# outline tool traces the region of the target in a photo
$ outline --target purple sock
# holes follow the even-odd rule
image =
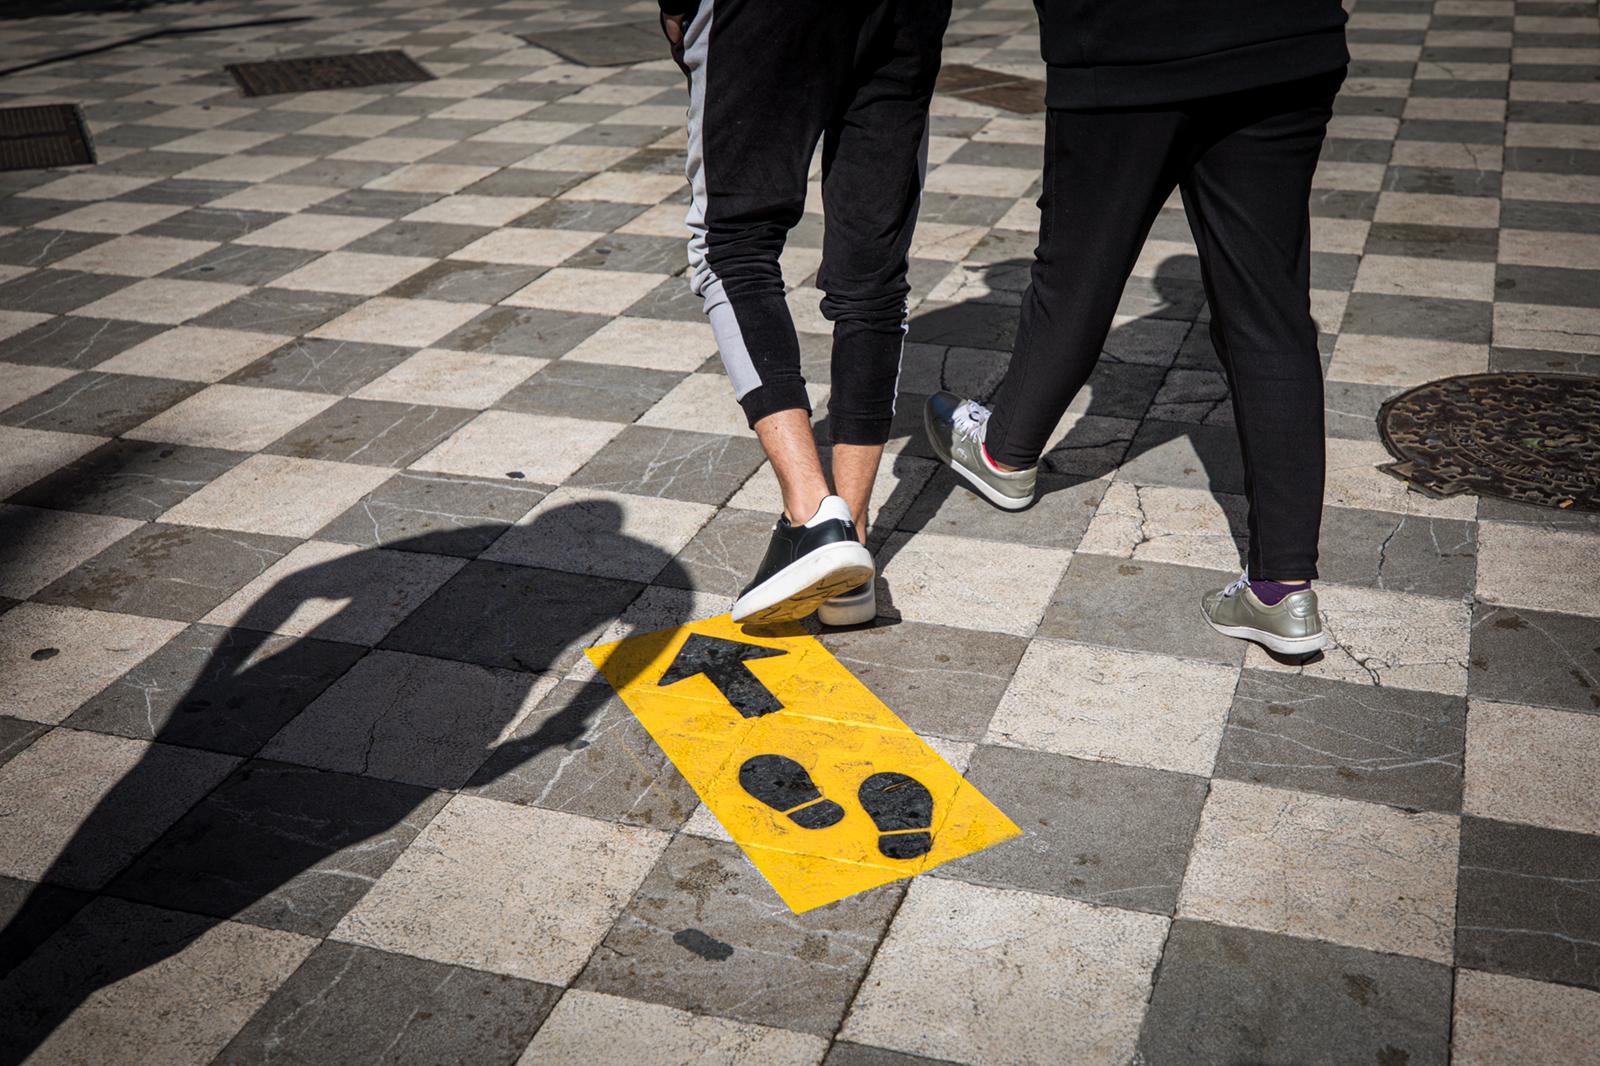
[[[1310,587],[1309,582],[1298,584],[1288,584],[1272,581],[1261,581],[1251,580],[1249,584],[1253,594],[1266,606],[1274,606],[1290,594]]]

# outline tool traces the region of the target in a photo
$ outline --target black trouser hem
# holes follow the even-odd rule
[[[783,411],[796,409],[805,411],[809,418],[812,408],[803,381],[781,381],[776,383],[757,386],[738,399],[746,416],[748,424],[753,430],[758,420]]]

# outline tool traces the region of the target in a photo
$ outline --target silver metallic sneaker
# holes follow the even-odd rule
[[[985,498],[998,507],[1009,510],[1022,510],[1033,503],[1036,487],[1037,467],[1011,472],[1002,471],[993,466],[984,454],[983,443],[990,411],[975,401],[965,400],[951,393],[939,392],[928,398],[925,408],[925,429],[936,455],[957,474],[967,481]]]
[[[816,615],[818,622],[824,626],[837,627],[861,625],[874,621],[877,616],[876,585],[874,580],[869,580],[856,588],[827,600],[818,608]]]
[[[1208,623],[1219,633],[1256,642],[1277,653],[1289,656],[1308,656],[1322,649],[1328,643],[1319,613],[1316,592],[1309,587],[1289,594],[1278,603],[1269,607],[1261,602],[1250,589],[1247,574],[1224,588],[1206,594],[1201,601],[1202,611]]]

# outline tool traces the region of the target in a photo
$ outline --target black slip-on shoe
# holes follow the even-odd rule
[[[825,497],[815,516],[803,525],[791,524],[785,515],[777,522],[767,551],[754,579],[733,605],[732,621],[751,624],[769,624],[802,619],[814,613],[824,601],[874,579],[875,567],[870,553],[858,540],[847,503],[837,496]]]

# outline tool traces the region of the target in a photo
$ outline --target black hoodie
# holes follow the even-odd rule
[[[1338,0],[1035,0],[1041,27],[1041,52],[1048,67],[1047,102],[1050,107],[1073,109],[1158,105],[1260,87],[1331,71],[1348,63],[1344,32],[1346,14]]]

